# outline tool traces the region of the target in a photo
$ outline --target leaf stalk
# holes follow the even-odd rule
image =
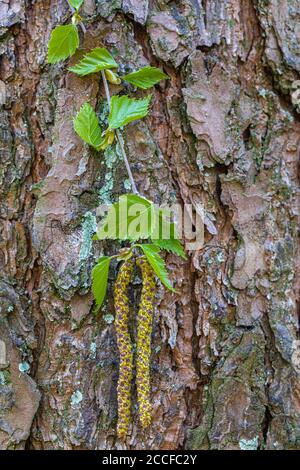
[[[133,176],[128,159],[126,153],[123,138],[121,133],[118,128],[116,131],[117,138],[122,154],[128,175],[131,185],[133,193],[138,194],[139,194]],[[110,100],[111,100],[109,87],[107,79],[104,70],[101,70],[101,75],[107,100],[109,109],[110,109]]]

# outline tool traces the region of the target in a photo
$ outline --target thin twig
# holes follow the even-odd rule
[[[110,92],[108,84],[104,70],[101,70],[101,75],[104,86],[106,96],[108,104],[108,107],[110,111],[110,103],[111,99]]]
[[[82,22],[79,23],[84,34],[85,34],[87,30],[86,29],[86,28]]]
[[[116,132],[118,142],[120,146],[123,157],[131,185],[133,193],[139,195],[139,192],[136,186],[128,159],[127,158],[126,152],[124,147],[124,143],[122,135],[119,129],[117,129]]]
[[[124,143],[122,135],[119,129],[117,129],[116,132],[117,139],[120,147],[125,164],[126,168],[129,178],[131,184],[132,190],[135,194],[139,194],[133,176],[128,159],[126,153],[124,146]],[[109,88],[104,70],[102,70],[101,73],[102,78],[109,109],[110,109],[110,100],[111,100]]]

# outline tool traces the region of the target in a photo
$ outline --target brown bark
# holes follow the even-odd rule
[[[126,175],[122,160],[115,150],[100,156],[84,146],[72,130],[72,117],[87,98],[103,114],[104,93],[98,76],[79,78],[67,71],[68,62],[49,67],[46,62],[47,44],[52,27],[69,20],[70,12],[65,0],[5,0],[0,6],[1,197],[0,206],[0,446],[4,449],[126,449],[300,449],[299,319],[296,308],[296,267],[297,165],[299,154],[299,115],[294,96],[300,69],[299,42],[299,3],[295,0],[148,0],[86,0],[82,15],[88,32],[81,39],[81,48],[68,63],[74,63],[86,50],[102,44],[114,53],[126,71],[148,64],[162,67],[171,78],[154,89],[151,117],[128,126],[125,134],[126,146],[138,187],[154,202],[204,203],[206,213],[204,246],[183,261],[170,254],[165,258],[178,293],[172,294],[159,287],[156,300],[151,368],[153,421],[149,431],[141,431],[135,411],[130,436],[124,445],[116,439],[116,388],[118,369],[112,295],[117,266],[111,272],[108,300],[99,316],[93,316],[90,288],[90,269],[100,253],[111,254],[117,249],[116,244],[104,243],[89,247],[89,233],[96,207],[124,192],[123,181]],[[138,277],[130,295],[136,311],[142,283]]]

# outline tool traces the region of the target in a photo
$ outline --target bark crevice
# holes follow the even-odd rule
[[[300,16],[294,1],[291,9],[283,2],[220,0],[196,2],[141,1],[85,2],[83,17],[89,31],[81,40],[81,50],[67,63],[50,66],[46,64],[46,46],[52,28],[70,17],[65,0],[26,2],[16,1],[3,6],[6,22],[0,25],[1,45],[0,52],[1,156],[0,247],[0,338],[5,344],[7,365],[0,367],[0,402],[3,412],[0,434],[0,448],[61,449],[147,448],[156,449],[268,449],[299,448],[299,315],[296,306],[298,272],[295,267],[297,244],[296,222],[297,164],[299,153],[299,107],[293,98],[300,69],[296,26]],[[171,80],[155,87],[150,118],[127,127],[124,137],[137,183],[145,195],[157,203],[175,201],[205,208],[204,247],[189,253],[186,263],[171,255],[165,257],[179,295],[167,294],[160,286],[157,292],[152,355],[152,387],[153,421],[148,435],[142,433],[134,416],[130,437],[124,445],[115,439],[117,409],[116,392],[118,363],[113,322],[112,288],[118,266],[112,265],[107,302],[98,318],[91,315],[90,270],[97,256],[115,249],[114,243],[95,244],[81,260],[81,246],[86,242],[84,228],[100,203],[111,201],[124,191],[125,168],[116,148],[100,156],[84,146],[73,132],[72,118],[83,102],[89,100],[104,119],[103,91],[97,77],[81,79],[66,71],[66,67],[75,63],[85,50],[104,44],[123,65],[122,73],[148,64],[164,68]],[[139,287],[132,292],[134,309],[138,305]]]

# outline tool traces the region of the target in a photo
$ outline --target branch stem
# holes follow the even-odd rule
[[[126,153],[124,145],[124,143],[122,135],[119,129],[116,129],[116,134],[117,138],[122,154],[128,175],[131,184],[132,190],[134,194],[139,194],[133,176],[128,159]],[[103,83],[108,104],[109,110],[110,108],[110,100],[111,100],[109,88],[108,84],[104,70],[102,70],[101,73]]]
[[[128,159],[126,153],[124,145],[124,143],[122,135],[119,129],[117,129],[116,132],[117,140],[119,144],[124,161],[133,192],[135,194],[139,194],[136,184],[134,180],[133,176]],[[108,104],[109,110],[110,108],[110,100],[111,102],[110,92],[107,80],[105,74],[104,70],[102,70],[101,73],[103,83]],[[84,34],[87,31],[85,26],[81,21],[79,24]],[[74,14],[76,10],[73,7],[69,2],[68,0],[67,1],[67,2],[73,14]]]
[[[83,33],[85,34],[87,30],[86,29],[85,24],[84,26],[83,22],[80,22],[79,24],[81,28]],[[76,11],[76,9],[70,4],[69,0],[67,0],[67,2],[71,10],[71,11],[73,15]]]

